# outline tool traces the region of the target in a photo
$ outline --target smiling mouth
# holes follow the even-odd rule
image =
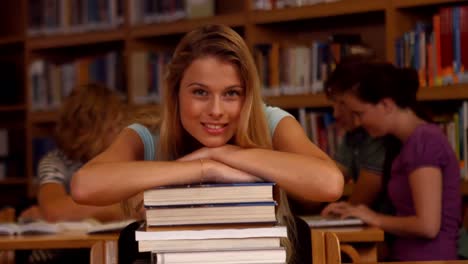
[[[202,123],[203,126],[209,129],[217,130],[222,129],[228,125],[226,124],[212,124]]]

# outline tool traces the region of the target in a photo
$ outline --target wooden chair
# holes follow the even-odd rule
[[[15,222],[15,209],[10,207],[5,207],[7,208],[0,209],[0,223],[11,222]]]
[[[0,223],[16,222],[15,221],[15,210],[14,208],[6,207],[7,208],[0,209]],[[0,263],[5,264],[11,264],[15,263],[15,253],[12,249],[7,251],[0,251]]]
[[[336,234],[332,232],[328,232],[317,230],[311,229],[312,249],[312,260],[314,264],[340,264],[341,262],[340,242]]]
[[[325,263],[328,264],[340,264],[341,262],[341,249],[339,240],[336,234],[332,232],[327,232],[324,234],[325,246]]]

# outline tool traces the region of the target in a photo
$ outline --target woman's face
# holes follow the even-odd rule
[[[233,137],[236,132],[245,95],[245,89],[242,85],[240,75],[236,67],[231,63],[222,61],[217,58],[211,56],[197,59],[187,68],[181,81],[179,92],[179,97],[180,117],[182,125],[185,130],[202,144],[207,147],[216,147],[224,145]]]
[[[343,99],[343,95],[335,95],[332,100],[333,111],[333,115],[339,127],[340,128],[346,131],[349,131],[354,129],[358,127],[358,124],[355,119],[356,119],[349,108],[346,105]]]
[[[387,131],[386,127],[389,122],[384,106],[382,102],[375,104],[368,103],[361,100],[352,93],[349,92],[344,94],[342,98],[345,105],[350,110],[358,124],[364,127],[371,136],[376,137],[387,135]]]

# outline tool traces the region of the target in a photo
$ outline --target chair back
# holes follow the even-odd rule
[[[10,207],[6,207],[1,209],[0,210],[0,223],[11,222],[15,222],[15,209]]]
[[[340,243],[338,238],[336,234],[332,232],[325,232],[324,236],[325,240],[325,253],[326,251],[325,258],[325,263],[328,264],[340,264],[341,262],[341,254]]]

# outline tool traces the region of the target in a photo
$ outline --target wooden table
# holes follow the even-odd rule
[[[117,256],[118,252],[117,249],[118,233],[102,234],[97,234],[89,235],[81,233],[65,233],[61,234],[39,235],[0,236],[0,250],[10,250],[53,249],[62,249],[83,248],[90,248],[90,264],[99,264],[103,263],[108,264],[118,264]]]
[[[323,253],[324,245],[319,241],[323,241],[321,234],[325,232],[332,232],[336,234],[340,242],[341,251],[347,254],[353,262],[368,263],[377,263],[377,244],[384,241],[384,231],[376,227],[360,226],[358,227],[341,227],[319,228],[312,228],[312,254],[319,256]]]

